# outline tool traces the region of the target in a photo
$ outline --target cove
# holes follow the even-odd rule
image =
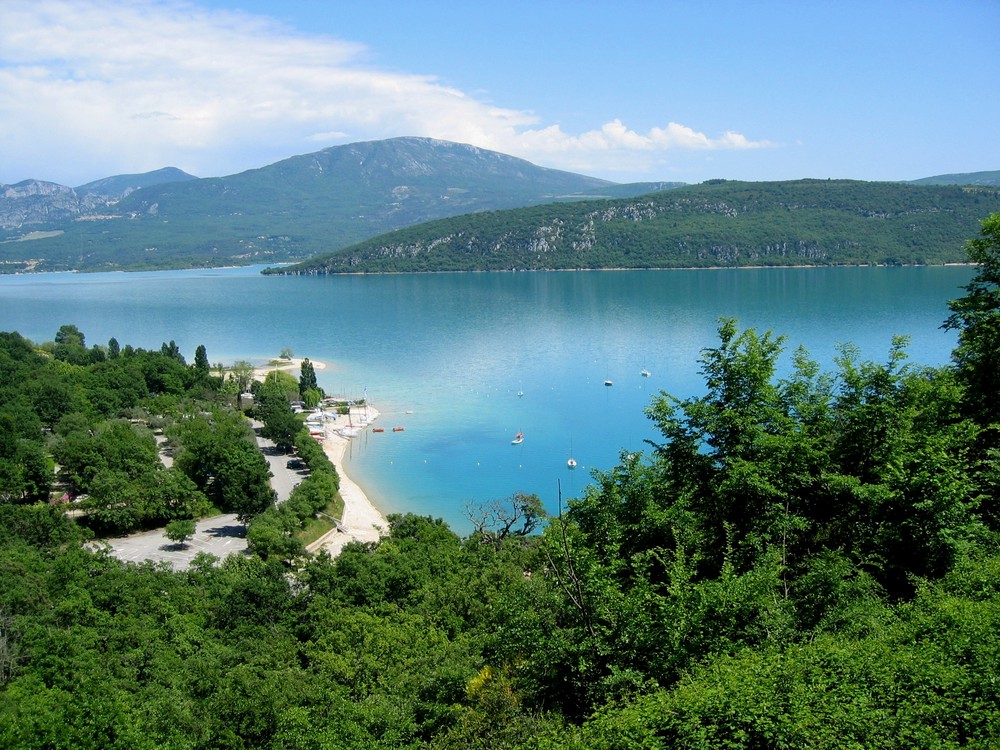
[[[384,433],[365,432],[351,443],[346,469],[385,513],[410,512],[443,518],[461,533],[469,531],[463,512],[466,503],[504,497],[518,491],[538,493],[553,511],[561,488],[564,499],[581,494],[591,481],[590,469],[612,469],[621,452],[644,452],[657,436],[642,411],[661,389],[682,398],[703,392],[698,352],[715,344],[719,317],[737,317],[739,325],[786,335],[785,369],[795,348],[802,345],[828,370],[840,344],[854,344],[863,359],[884,361],[894,334],[910,336],[908,352],[914,364],[946,364],[956,338],[941,329],[949,300],[958,297],[974,273],[972,267],[789,268],[708,270],[491,273],[305,277],[260,276],[260,267],[139,273],[45,274],[0,277],[0,327],[39,342],[52,339],[60,324],[77,324],[91,346],[115,337],[120,343],[152,348],[173,339],[190,361],[198,344],[205,344],[211,362],[266,361],[285,348],[329,365],[316,374],[326,392],[367,397],[379,408]],[[579,465],[572,471],[565,464],[571,453]],[[519,445],[510,444],[518,431],[526,436]]]

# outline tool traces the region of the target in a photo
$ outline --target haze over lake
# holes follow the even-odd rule
[[[385,433],[365,433],[353,442],[346,468],[384,512],[408,511],[445,518],[458,532],[469,531],[462,512],[466,502],[508,496],[516,491],[537,492],[554,511],[560,484],[565,498],[579,495],[590,481],[590,468],[612,469],[620,452],[647,451],[646,440],[658,438],[642,411],[661,388],[681,398],[704,392],[697,361],[701,349],[715,345],[719,317],[734,316],[744,326],[786,335],[785,367],[799,344],[829,370],[840,343],[856,344],[863,358],[884,361],[894,333],[909,336],[911,362],[932,365],[947,363],[956,337],[940,329],[950,299],[958,297],[974,271],[968,267],[842,268],[298,277],[260,276],[259,267],[148,273],[48,274],[0,277],[0,330],[16,331],[37,342],[51,340],[60,324],[77,324],[90,346],[115,337],[123,345],[152,348],[174,339],[190,362],[199,343],[206,345],[210,362],[265,361],[285,349],[328,365],[316,375],[326,392],[360,397],[366,392],[380,412]],[[571,453],[580,466],[572,472],[565,464]],[[521,445],[510,444],[517,431],[526,435]]]

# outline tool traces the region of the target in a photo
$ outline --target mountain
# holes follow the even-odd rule
[[[0,188],[0,271],[154,269],[304,261],[333,253],[391,232],[451,217],[468,216],[469,226],[497,221],[496,212],[514,208],[539,209],[529,216],[548,216],[548,203],[557,216],[563,203],[611,201],[616,212],[639,196],[658,205],[675,191],[729,191],[738,183],[702,187],[673,182],[615,183],[578,174],[543,168],[507,155],[459,143],[407,137],[337,146],[225,177],[199,179],[171,167],[140,175],[120,175],[73,188],[32,180]],[[581,237],[590,249],[562,256],[548,251],[532,260],[518,256],[466,257],[467,265],[490,267],[542,267],[554,262],[559,267],[653,264],[684,265],[689,257],[624,248],[622,258],[595,238]],[[672,236],[673,227],[656,225],[667,241],[697,248],[694,264],[704,263],[711,257],[768,258],[770,263],[782,256],[769,252],[769,228],[761,227],[760,237],[747,246],[725,234],[726,224],[705,214],[698,222],[685,217],[676,230],[693,233]],[[937,247],[908,245],[901,233],[896,247],[886,239],[856,239],[848,232],[846,242],[874,242],[883,258],[945,257]],[[823,248],[830,237],[822,223],[806,225],[810,235],[800,238],[798,229],[785,226],[792,241]],[[807,181],[784,183],[785,200],[800,206],[795,191],[812,189]],[[644,240],[656,244],[651,222],[640,228]],[[444,261],[440,245],[432,262],[461,266],[457,258]],[[817,249],[817,258],[842,256]],[[513,214],[513,221],[524,222],[529,214]],[[940,236],[952,243],[954,235],[946,231]],[[788,219],[778,211],[768,219]],[[349,256],[361,263],[353,248]],[[845,201],[857,198],[848,190]]]
[[[35,268],[51,270],[70,267],[87,270],[200,266],[305,259],[401,227],[461,214],[585,198],[596,194],[638,194],[659,183],[642,183],[631,188],[591,177],[539,167],[526,161],[472,146],[426,138],[399,138],[333,147],[227,177],[165,182],[133,191],[89,221],[69,221],[31,229],[56,231],[17,248],[22,258],[45,259]]]
[[[964,243],[979,233],[979,220],[1000,209],[1000,192],[996,189],[832,180],[806,180],[758,183],[714,180],[699,184],[627,199],[556,204],[447,219],[394,232],[308,262],[274,271],[278,273],[315,273],[697,267],[764,265],[917,264],[965,261]]]
[[[914,180],[911,184],[935,185],[959,185],[982,186],[1000,186],[1000,171],[984,171],[980,172],[941,175]]]
[[[39,180],[27,180],[11,185],[0,185],[0,230],[28,231],[43,231],[57,229],[67,222],[83,217],[92,217],[107,212],[107,208],[122,197],[140,188],[167,182],[198,179],[176,168],[166,168],[147,173],[115,176],[103,179],[75,188]]]
[[[26,180],[10,185],[0,184],[0,230],[27,228],[38,224],[40,229],[50,225],[57,225],[66,220],[81,215],[81,199],[73,189],[59,184],[37,180]]]
[[[111,200],[119,200],[134,191],[143,188],[168,183],[190,181],[198,178],[174,167],[167,167],[157,170],[140,174],[119,175],[98,180],[75,188],[76,193],[81,196],[89,196],[94,195]]]

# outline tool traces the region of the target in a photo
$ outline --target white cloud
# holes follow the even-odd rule
[[[75,184],[111,174],[177,166],[201,176],[233,173],[334,143],[408,135],[424,135],[491,148],[549,166],[591,173],[634,172],[658,166],[670,151],[692,149],[744,149],[768,145],[729,131],[716,139],[676,123],[638,134],[617,119],[577,136],[542,122],[533,112],[496,106],[444,85],[431,76],[375,69],[366,63],[367,48],[354,42],[303,34],[256,15],[208,10],[180,0],[141,0],[129,3],[108,3],[98,0],[1,0],[0,17],[0,180],[15,181],[29,176]]]

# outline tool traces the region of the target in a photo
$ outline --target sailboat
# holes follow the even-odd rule
[[[512,440],[510,444],[517,445],[523,443],[524,436],[522,432],[518,432]]]
[[[572,470],[576,468],[577,464],[576,460],[573,458],[572,443],[571,444],[570,456],[567,462],[567,467]]]

